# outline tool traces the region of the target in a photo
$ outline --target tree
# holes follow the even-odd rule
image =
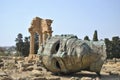
[[[87,35],[86,37],[85,35],[84,40],[86,40],[90,41],[89,37]]]
[[[120,40],[118,36],[114,36],[116,37],[112,37],[112,42],[111,40],[112,44],[112,53],[115,58],[120,58],[120,42],[119,44]]]
[[[23,38],[22,34],[20,32],[17,36],[16,40],[14,41],[18,42],[16,43],[23,42],[22,38]]]
[[[93,37],[93,41],[98,41],[98,39],[97,30],[95,30]]]
[[[24,42],[23,40],[23,36],[20,32],[17,36],[16,40],[15,38],[16,44],[16,49],[18,54],[19,52],[19,56],[28,56],[29,55],[30,43],[30,37],[24,37]],[[33,34],[35,35],[34,40],[35,40],[34,45],[34,47],[35,51],[34,51],[36,55],[39,47],[38,45],[39,41],[38,37],[39,38],[37,33]]]
[[[23,39],[23,37],[21,33],[20,32],[17,36],[16,41],[15,39],[16,43],[16,49],[19,54],[19,56],[22,55],[23,43],[22,37]]]
[[[23,56],[25,56],[25,57],[29,55],[29,51],[30,45],[29,37],[25,37],[24,39],[24,43],[22,51]]]
[[[112,42],[107,38],[105,38],[106,49],[107,57],[108,58],[113,58],[112,50],[113,50]]]
[[[116,37],[112,37],[112,41],[110,41],[110,40],[106,38],[105,41],[106,46],[107,58],[111,58],[109,59],[116,58],[120,58],[120,39],[117,35]]]

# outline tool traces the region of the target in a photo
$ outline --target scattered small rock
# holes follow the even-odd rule
[[[60,77],[48,77],[45,79],[50,80],[60,80]]]
[[[38,70],[32,70],[31,76],[35,76],[36,77],[45,75],[42,73],[44,72],[42,72]]]
[[[2,62],[0,62],[0,68],[4,66],[4,63]]]
[[[0,77],[0,80],[14,80],[9,77],[5,76],[3,76],[5,77]]]
[[[34,67],[35,70],[43,71],[42,67]]]
[[[82,77],[81,80],[92,80],[92,78],[90,77]]]
[[[3,62],[2,58],[1,60],[0,58],[0,63]]]
[[[33,66],[30,66],[26,68],[25,71],[32,71],[34,69]]]
[[[1,71],[0,72],[0,76],[7,76],[7,74],[5,72]]]
[[[30,80],[48,80],[44,77],[35,77]]]
[[[81,80],[77,77],[71,77],[70,80]]]

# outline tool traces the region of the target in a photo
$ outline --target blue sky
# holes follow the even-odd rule
[[[46,18],[54,20],[52,24],[53,34],[53,35],[60,34],[72,34],[76,35],[81,39],[85,38],[83,37],[87,35],[88,35],[91,40],[95,29],[96,31],[97,29],[99,39],[110,38],[110,39],[114,36],[120,36],[120,0],[0,0],[0,30],[1,28],[0,35],[0,46],[8,46],[15,45],[15,38],[16,38],[18,33],[22,33],[23,35],[23,37],[28,36],[30,35],[28,31],[28,29],[33,18],[37,16],[43,18],[47,19]]]

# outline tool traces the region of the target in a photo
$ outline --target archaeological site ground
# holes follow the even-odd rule
[[[120,80],[120,60],[119,58],[107,59],[106,48],[105,42],[103,41],[92,41],[82,40],[78,39],[76,35],[72,35],[66,34],[53,36],[52,33],[53,31],[51,25],[53,21],[54,20],[48,19],[43,19],[38,17],[34,17],[31,23],[31,25],[28,30],[30,33],[30,47],[29,54],[27,57],[19,56],[0,56],[0,80]],[[35,35],[33,34],[37,33],[39,35],[39,39],[38,46],[39,44],[38,52],[39,53],[35,54],[35,41],[34,39]]]

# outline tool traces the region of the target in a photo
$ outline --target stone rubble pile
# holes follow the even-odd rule
[[[0,69],[1,67],[0,72],[0,80],[60,80],[60,77],[50,76],[52,73],[50,72],[46,72],[48,71],[44,68],[38,65],[41,65],[34,62],[36,61],[33,61],[25,62],[24,58],[12,58],[12,57],[7,59],[2,57],[1,59],[0,57]],[[50,75],[48,76],[46,78],[46,75]]]
[[[113,75],[117,76],[116,80],[120,80],[120,61],[109,61],[104,64],[102,68],[102,73],[105,73],[105,75],[102,74],[103,77],[104,75],[104,77],[100,79],[100,78],[96,76],[92,77],[94,76],[81,76],[81,75],[77,77],[71,76],[70,78],[70,75],[67,79],[64,75],[62,76],[57,76],[45,69],[41,63],[39,59],[39,62],[34,60],[32,61],[33,60],[29,61],[25,61],[25,59],[21,57],[0,57],[0,80],[106,80],[105,76],[115,76]]]
[[[120,76],[120,59],[114,59],[112,60],[108,60],[108,62],[103,65],[102,70],[104,72],[109,74],[110,75],[116,75]]]

